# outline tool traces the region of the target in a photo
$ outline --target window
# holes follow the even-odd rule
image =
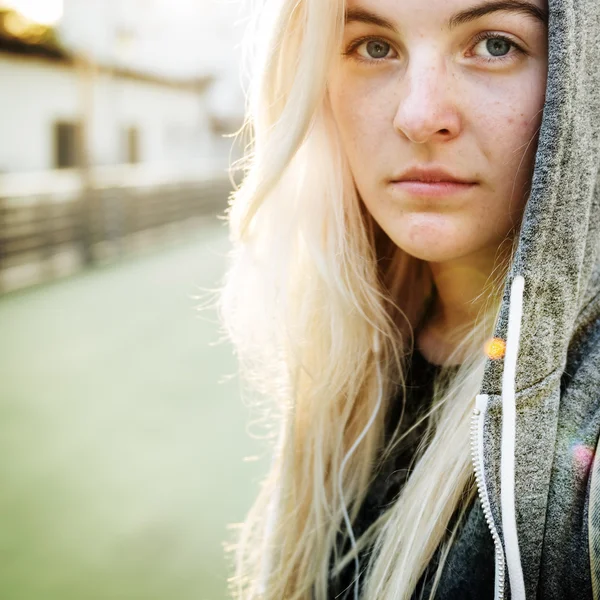
[[[82,133],[81,124],[77,122],[59,121],[54,124],[54,167],[60,169],[78,167],[82,162],[82,157],[80,156],[81,138]]]
[[[140,162],[140,143],[139,128],[132,126],[125,129],[125,162],[131,164],[136,164]]]

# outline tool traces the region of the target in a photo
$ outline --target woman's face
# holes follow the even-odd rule
[[[463,0],[348,0],[342,52],[335,62],[328,87],[333,113],[358,191],[369,212],[396,245],[415,257],[431,262],[441,262],[494,250],[521,218],[530,185],[546,87],[547,64],[546,0],[509,0],[504,2]],[[443,184],[448,174],[468,183]],[[441,168],[447,174],[422,171]],[[414,166],[417,172],[405,173]]]

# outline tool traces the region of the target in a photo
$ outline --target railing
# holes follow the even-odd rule
[[[213,170],[212,174],[169,173],[158,169],[124,167],[94,170],[89,175],[88,185],[83,185],[81,174],[75,171],[22,176],[1,176],[0,181],[0,293],[6,292],[58,278],[86,267],[111,261],[145,248],[167,238],[182,237],[197,226],[198,219],[224,211],[232,186],[225,170]]]

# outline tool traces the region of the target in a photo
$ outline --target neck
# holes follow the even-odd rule
[[[496,265],[497,247],[486,251],[480,251],[476,254],[445,262],[428,263],[435,288],[435,296],[425,321],[417,334],[417,344],[422,354],[431,362],[438,364],[446,364],[467,329],[475,323],[486,303],[489,292],[486,288],[491,284],[491,276]],[[464,356],[458,357],[454,356],[450,364],[458,364],[464,360]]]

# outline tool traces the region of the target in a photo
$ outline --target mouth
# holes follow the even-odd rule
[[[441,167],[431,166],[427,167],[423,166],[413,166],[397,177],[392,179],[390,183],[393,189],[415,196],[434,197],[440,197],[464,193],[479,184],[475,181],[459,177]]]
[[[392,181],[391,185],[394,190],[400,191],[414,196],[433,197],[440,197],[463,193],[474,188],[477,184],[473,182],[441,181],[433,182],[418,180],[403,180],[401,181]]]

